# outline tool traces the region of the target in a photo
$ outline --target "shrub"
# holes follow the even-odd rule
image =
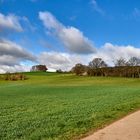
[[[4,80],[16,81],[19,80],[27,80],[28,79],[24,74],[18,73],[6,73],[4,76]]]

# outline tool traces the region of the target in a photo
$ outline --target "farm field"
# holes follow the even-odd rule
[[[140,79],[127,78],[103,77],[90,77],[76,76],[71,74],[43,73],[39,72],[37,73],[25,73],[29,79],[24,81],[6,81],[0,80],[0,139],[5,140],[13,140],[17,139],[28,140],[69,140],[79,139],[87,134],[96,130],[140,108]]]

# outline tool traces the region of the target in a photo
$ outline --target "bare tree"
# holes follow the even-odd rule
[[[92,68],[100,68],[107,67],[107,64],[101,59],[103,58],[95,58],[90,62],[89,63],[89,67]]]
[[[122,57],[118,59],[114,62],[115,66],[119,67],[120,66],[127,66],[127,61]]]
[[[128,66],[139,66],[140,64],[140,59],[136,57],[131,57],[128,62]]]

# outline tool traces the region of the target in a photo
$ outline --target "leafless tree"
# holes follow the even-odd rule
[[[102,58],[95,58],[90,62],[89,63],[89,67],[92,68],[100,68],[107,67],[107,63],[106,65],[105,61],[102,60]]]
[[[118,59],[114,62],[114,63],[116,67],[125,66],[127,66],[127,61],[122,57]]]
[[[140,59],[136,57],[131,57],[128,62],[128,66],[139,66],[140,64]]]

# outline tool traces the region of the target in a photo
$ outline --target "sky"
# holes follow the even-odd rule
[[[65,70],[69,70],[77,63],[88,64],[93,59],[100,56],[108,65],[112,66],[114,61],[122,57],[128,59],[134,56],[140,58],[140,0],[68,0],[0,0],[0,73],[20,71],[29,71],[32,65],[40,64],[44,64],[51,70],[55,70],[60,69]]]

